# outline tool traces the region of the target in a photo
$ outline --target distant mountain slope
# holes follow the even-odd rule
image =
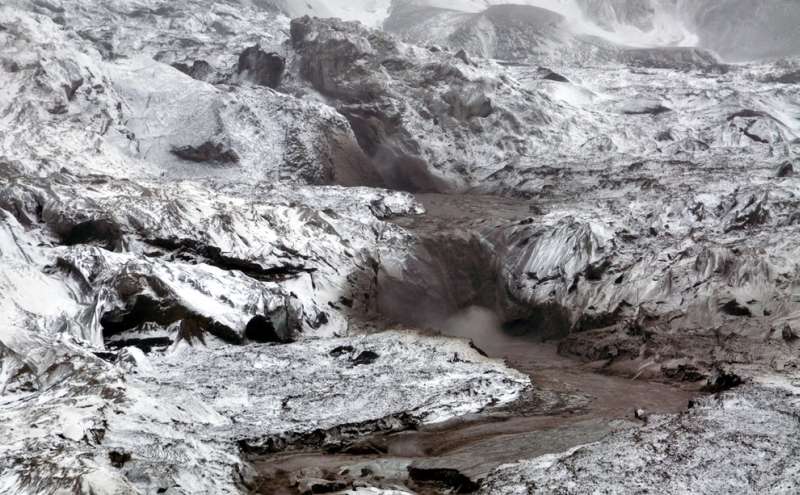
[[[554,52],[554,57],[573,50],[579,51],[571,58],[580,59],[586,52],[585,45],[571,41],[576,37],[594,40],[599,43],[639,48],[682,46],[709,49],[730,62],[796,55],[800,53],[800,2],[788,0],[774,0],[755,2],[751,0],[519,0],[511,2],[500,0],[393,0],[384,28],[419,43],[462,41],[466,38],[476,38],[466,44],[482,54],[493,51],[492,46],[531,43],[531,51],[538,56],[543,39],[547,39],[551,45],[565,44]],[[542,32],[543,24],[553,19],[550,14],[559,16],[561,21],[546,33]]]
[[[481,12],[470,13],[437,7],[409,5],[395,7],[383,27],[406,40],[420,45],[437,45],[457,51],[462,49],[472,56],[556,66],[567,64],[619,63],[657,67],[703,67],[715,65],[717,61],[713,55],[697,47],[677,47],[670,45],[628,45],[612,41],[606,37],[590,33],[598,29],[585,29],[566,16],[551,10],[529,5],[492,5]]]
[[[305,15],[320,17],[337,17],[348,20],[357,20],[370,27],[380,27],[389,14],[389,8],[391,0],[260,0],[275,4],[291,17],[297,17]]]
[[[529,41],[533,43],[534,54],[541,41],[541,35],[531,32],[541,30],[540,19],[547,19],[548,15],[532,16],[533,10],[515,10],[520,16],[513,16],[517,24],[526,28],[504,31],[505,23],[490,19],[524,6],[548,11],[563,19],[558,29],[562,36],[551,40],[551,44],[567,43],[553,54],[560,57],[566,52],[577,49],[576,60],[594,52],[581,43],[575,44],[566,39],[573,35],[594,40],[590,45],[609,44],[639,48],[679,46],[704,48],[718,54],[725,60],[731,62],[800,55],[800,2],[793,0],[459,0],[243,0],[242,3],[277,9],[291,17],[307,15],[323,18],[332,17],[359,21],[369,27],[385,29],[420,44],[444,43],[452,34],[458,39],[475,37],[467,46],[477,46],[477,53],[492,53],[492,44],[517,45]]]
[[[691,22],[699,37],[699,44],[715,51],[724,58],[733,61],[741,61],[773,57],[800,56],[800,2],[793,0],[709,0],[698,2],[680,1],[681,8],[694,9]]]

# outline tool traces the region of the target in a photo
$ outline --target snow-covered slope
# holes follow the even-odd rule
[[[632,0],[523,0],[512,2],[496,0],[486,1],[464,0],[452,2],[432,0],[414,3],[467,12],[480,12],[491,6],[514,4],[530,6],[548,10],[561,15],[565,20],[565,27],[576,34],[595,36],[611,42],[629,46],[665,46],[672,45],[693,46],[696,42],[696,36],[686,28],[674,6],[674,2],[666,1]],[[395,6],[401,4],[402,0],[396,0]]]
[[[630,51],[653,52],[655,58],[668,58],[672,52],[697,54],[696,58],[700,65],[713,65],[715,57],[696,46],[695,39],[684,31],[683,24],[668,16],[656,16],[655,12],[642,16],[642,20],[617,21],[617,11],[607,12],[599,7],[591,14],[599,18],[610,18],[600,25],[591,20],[576,3],[551,5],[546,2],[529,2],[524,5],[499,4],[489,6],[476,12],[468,12],[426,5],[412,4],[397,4],[384,24],[386,29],[414,43],[447,47],[454,50],[463,49],[469,53],[483,57],[515,61],[527,61],[550,65],[600,64],[616,61],[627,63]],[[600,4],[610,10],[609,4]]]
[[[699,26],[699,46],[735,47],[742,39],[756,52],[784,53],[792,43],[756,44],[758,29],[730,30],[708,7],[675,24],[669,2],[536,2],[515,6],[480,3],[293,2],[228,0],[11,0],[0,6],[0,383],[0,493],[242,493],[254,488],[245,454],[344,444],[365,433],[442,420],[515,399],[529,380],[459,341],[395,331],[366,336],[396,286],[419,313],[444,301],[448,311],[487,300],[504,320],[533,322],[552,318],[564,338],[562,351],[671,379],[706,377],[720,361],[777,370],[795,368],[800,305],[798,280],[798,150],[800,102],[796,61],[726,67],[700,49],[662,45],[694,43],[682,26]],[[411,191],[507,195],[525,214],[508,220],[480,203],[466,223],[406,227],[431,220]],[[401,31],[410,43],[354,22],[291,16],[304,14],[341,16]],[[779,400],[748,389],[760,406],[743,410],[783,410]],[[757,9],[753,26],[793,10]],[[525,466],[523,484],[543,476]],[[747,7],[732,1],[730,15],[743,16]],[[447,196],[456,211],[463,197]],[[767,419],[785,430],[779,414]],[[653,436],[674,425],[666,419]],[[515,60],[503,64],[480,56]]]
[[[174,9],[157,2],[125,2],[18,2],[0,7],[0,112],[3,131],[0,138],[0,367],[0,493],[39,494],[65,489],[77,493],[240,493],[248,490],[248,472],[238,442],[271,443],[273,449],[294,448],[309,431],[330,431],[331,441],[345,442],[358,433],[444,419],[512,399],[527,385],[527,378],[479,355],[464,342],[395,334],[361,338],[351,318],[369,310],[379,245],[398,236],[398,230],[386,218],[422,212],[409,194],[376,189],[308,186],[366,178],[356,159],[365,159],[346,118],[323,102],[280,93],[262,83],[277,58],[251,48],[253,63],[243,53],[253,46],[275,46],[288,20],[272,8],[200,1]],[[409,373],[406,386],[397,373],[380,386],[374,376],[402,368]],[[295,347],[274,345],[299,340]]]
[[[372,28],[386,25],[390,30],[400,33],[417,29],[415,40],[445,39],[441,32],[450,30],[453,23],[466,14],[479,14],[493,7],[515,5],[541,8],[560,15],[564,21],[560,28],[563,32],[625,47],[698,47],[713,51],[728,61],[734,62],[796,55],[800,50],[800,38],[795,28],[800,20],[800,6],[791,0],[773,0],[762,2],[743,0],[516,0],[512,2],[504,0],[313,0],[305,1],[269,0],[261,3],[273,6],[291,17],[306,15],[359,21]]]
[[[386,26],[395,32],[411,35],[413,39],[423,40],[422,32],[428,33],[428,39],[446,40],[450,26],[465,14],[482,14],[498,8],[508,9],[510,4],[541,8],[560,15],[563,20],[558,27],[560,36],[587,37],[622,47],[646,48],[680,46],[710,49],[728,61],[737,61],[796,55],[800,52],[800,39],[795,28],[800,18],[800,4],[787,0],[762,2],[714,0],[520,0],[513,2],[494,0],[394,0]],[[499,25],[496,37],[513,36],[513,30]]]
[[[679,8],[692,13],[688,21],[699,38],[699,44],[715,51],[728,60],[741,61],[775,57],[790,57],[800,55],[800,33],[797,28],[800,23],[800,4],[790,0],[778,0],[755,2],[744,0],[693,2],[686,0],[679,4]]]
[[[577,494],[589,492],[608,493],[632,493],[646,491],[657,485],[660,493],[693,494],[763,493],[788,494],[799,491],[797,475],[800,471],[800,464],[792,454],[797,448],[797,425],[798,389],[792,386],[750,386],[745,398],[735,392],[697,401],[691,410],[676,416],[651,418],[643,428],[615,434],[601,442],[579,447],[559,455],[550,455],[501,467],[490,476],[480,493],[487,495],[523,495],[535,491]],[[775,470],[765,469],[752,459],[767,458]]]
[[[272,0],[292,17],[307,15],[319,17],[337,17],[342,19],[358,21],[370,27],[379,28],[389,15],[391,0],[309,0],[305,1],[289,0]]]

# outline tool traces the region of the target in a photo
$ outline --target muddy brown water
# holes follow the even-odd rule
[[[447,493],[447,489],[433,485],[420,485],[408,480],[408,466],[429,469],[453,469],[475,481],[482,479],[493,469],[502,464],[562,451],[599,440],[616,429],[640,427],[643,423],[635,418],[635,411],[642,408],[649,414],[676,413],[686,410],[690,400],[699,393],[697,385],[680,385],[612,375],[605,372],[604,363],[588,363],[558,354],[556,342],[544,342],[528,337],[499,333],[489,311],[471,307],[438,329],[441,333],[469,338],[490,357],[504,360],[511,367],[527,374],[533,386],[512,404],[434,425],[424,425],[413,431],[375,434],[359,442],[359,455],[308,452],[269,456],[252,459],[259,477],[256,492],[283,495],[311,492],[313,483],[302,481],[310,479],[339,480],[343,487],[359,486],[359,482],[383,488],[409,489],[422,494]],[[435,232],[487,222],[500,223],[530,217],[531,205],[523,201],[477,196],[464,197],[457,201],[451,196],[430,194],[418,196],[429,212],[423,217],[400,219],[397,223],[414,230]],[[492,211],[491,220],[484,220],[487,211]]]
[[[316,452],[265,457],[255,460],[256,469],[266,482],[261,493],[294,494],[303,492],[292,486],[294,478],[311,473],[321,478],[334,479],[344,470],[379,472],[381,463],[390,465],[379,474],[390,483],[384,487],[403,486],[402,471],[409,465],[427,468],[455,469],[474,480],[479,480],[499,465],[550,453],[562,452],[576,446],[597,441],[616,429],[640,427],[642,423],[635,418],[634,411],[640,408],[650,413],[676,413],[686,410],[689,400],[698,394],[696,388],[608,375],[598,371],[599,363],[583,363],[557,354],[557,344],[521,340],[517,346],[495,345],[490,341],[476,342],[489,356],[505,359],[508,365],[529,375],[532,382],[532,390],[515,403],[504,407],[434,425],[425,425],[414,431],[374,435],[364,440],[363,444],[375,446],[376,453],[372,455],[350,455]],[[391,473],[401,471],[393,483]]]

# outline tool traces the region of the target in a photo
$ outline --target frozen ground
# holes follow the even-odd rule
[[[13,0],[0,6],[0,419],[0,493],[244,493],[258,489],[252,456],[326,451],[357,446],[366,437],[418,427],[428,445],[453,437],[452,420],[467,414],[491,449],[501,449],[504,435],[528,435],[523,406],[529,398],[569,397],[601,407],[605,380],[592,381],[596,370],[627,378],[663,380],[694,390],[707,382],[715,392],[679,415],[657,415],[637,429],[590,424],[585,448],[500,467],[480,488],[489,494],[530,490],[630,492],[658,480],[668,492],[795,492],[796,396],[792,383],[800,331],[798,233],[799,63],[790,57],[729,66],[722,61],[794,54],[794,37],[767,44],[761,27],[790,25],[796,10],[731,1],[720,18],[720,2],[698,3],[699,15],[674,22],[676,2],[588,1],[508,7],[465,2],[457,11],[433,3],[126,0],[112,3],[69,0]],[[559,339],[558,352],[581,360],[580,390],[565,391],[551,379],[537,378],[525,356],[512,356],[527,375],[483,356],[465,341],[433,336],[441,330],[471,338],[501,335]],[[391,462],[416,483],[430,477],[463,483],[464,472],[412,472]],[[363,493],[403,493],[409,486],[386,487],[362,482],[335,488]],[[348,17],[396,34],[350,22],[295,16],[310,13]],[[482,305],[494,316],[478,324],[462,310]],[[487,426],[505,404],[504,426]],[[723,20],[748,18],[738,31]],[[403,331],[380,332],[391,322]]]

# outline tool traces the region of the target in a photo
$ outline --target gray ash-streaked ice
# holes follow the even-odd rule
[[[599,54],[606,58],[619,48],[686,47],[712,51],[727,61],[748,61],[772,57],[795,56],[800,48],[800,39],[795,28],[800,18],[800,5],[790,0],[771,0],[760,2],[745,0],[521,0],[510,2],[499,0],[394,0],[384,25],[388,30],[426,42],[447,39],[447,43],[459,43],[469,39],[483,50],[504,45],[526,48],[520,41],[527,38],[527,49],[552,63],[558,59],[577,60],[586,63]]]
[[[467,342],[403,330],[378,332],[391,318],[407,325],[440,325],[468,306],[483,305],[512,327],[563,338],[560,352],[604,363],[607,372],[677,381],[706,380],[718,390],[755,376],[755,382],[703,400],[682,416],[651,416],[645,428],[621,432],[580,450],[503,467],[491,474],[482,489],[488,493],[523,493],[528,490],[629,492],[670,475],[668,492],[793,491],[796,399],[791,380],[800,343],[799,229],[800,63],[794,58],[729,65],[730,60],[797,55],[793,36],[768,44],[761,27],[797,18],[797,10],[778,2],[749,9],[744,2],[658,0],[482,2],[218,0],[10,0],[0,10],[0,493],[244,493],[259,489],[249,456],[310,450],[335,450],[376,432],[402,430],[513,402],[530,383],[528,377],[482,355]],[[731,29],[731,19],[747,16],[743,29]],[[379,493],[365,481],[354,493]]]
[[[797,409],[800,405],[800,397],[796,385],[769,383],[697,401],[692,409],[679,415],[648,418],[648,424],[640,429],[615,433],[600,442],[579,447],[562,454],[550,455],[500,467],[488,478],[480,493],[495,495],[520,495],[534,492],[573,494],[592,492],[607,493],[641,493],[656,489],[660,493],[692,493],[715,494],[750,493],[791,494],[799,491],[800,462],[795,455],[798,445]]]
[[[475,412],[489,404],[511,401],[528,383],[527,378],[481,356],[465,342],[441,338],[422,338],[412,334],[392,333],[379,336],[330,339],[280,346],[231,346],[212,339],[201,349],[180,345],[167,355],[148,359],[136,348],[122,352],[114,366],[86,352],[72,341],[29,342],[23,351],[47,356],[47,369],[38,373],[41,391],[12,390],[0,399],[0,431],[5,442],[0,447],[0,493],[51,493],[58,489],[90,493],[242,493],[253,487],[253,476],[239,454],[241,449],[266,452],[341,445],[360,435],[379,430],[407,428],[422,422],[437,422],[455,415]],[[12,357],[5,348],[4,359]]]
[[[356,336],[350,316],[369,306],[379,244],[396,235],[386,218],[422,212],[409,194],[367,188],[311,187],[306,184],[370,184],[366,161],[344,116],[316,99],[299,99],[239,76],[239,54],[256,45],[277,50],[289,20],[272,8],[207,2],[188,3],[179,9],[159,3],[16,2],[0,7],[2,135],[0,139],[0,286],[0,415],[0,493],[241,493],[251,481],[238,442],[272,443],[275,449],[303,447],[304,435],[325,431],[334,439],[443,419],[514,399],[528,379],[477,354],[464,343],[409,335]],[[214,69],[206,82],[181,72],[201,59]],[[135,347],[118,349],[129,343],[153,352],[148,357]],[[330,353],[338,346],[358,353]],[[301,341],[281,348],[274,343]]]

